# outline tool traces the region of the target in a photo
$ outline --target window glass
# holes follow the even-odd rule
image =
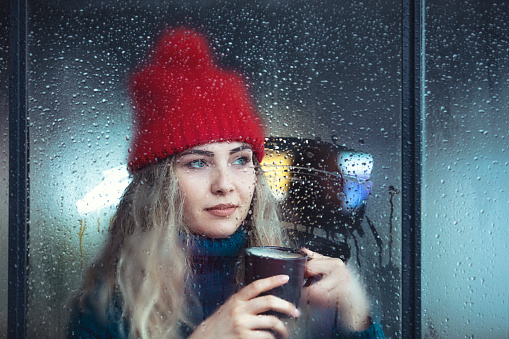
[[[164,1],[85,2],[31,0],[29,4],[29,39],[28,82],[30,126],[30,260],[29,335],[51,337],[64,335],[69,313],[68,301],[81,285],[84,274],[105,243],[111,218],[119,198],[130,179],[126,170],[127,153],[132,135],[132,113],[126,90],[128,74],[146,54],[154,39],[166,25],[187,24],[207,31],[222,66],[234,69],[248,77],[254,100],[270,135],[275,157],[285,157],[285,151],[294,157],[294,167],[277,159],[278,171],[295,175],[289,178],[280,177],[271,183],[282,200],[292,194],[305,204],[296,217],[288,201],[280,203],[289,210],[286,220],[329,249],[338,248],[362,277],[387,336],[400,337],[400,255],[401,79],[401,6],[400,1],[245,1]],[[344,206],[337,204],[332,209],[348,211],[347,217],[332,213],[321,199],[330,199],[331,194],[342,198]],[[331,152],[342,165],[333,171],[320,168],[321,159],[331,158]],[[349,195],[367,180],[373,182],[370,196]],[[337,176],[341,168],[345,190],[338,192],[327,176]],[[307,167],[315,173],[320,183],[305,173]],[[294,182],[304,183],[301,193],[295,189]]]
[[[426,34],[424,144],[422,219],[422,332],[424,337],[441,338],[507,337],[509,291],[506,286],[509,275],[507,268],[509,230],[507,226],[508,208],[506,184],[509,180],[507,148],[509,133],[509,124],[507,119],[509,90],[509,40],[508,9],[507,2],[493,1],[433,1],[426,1]]]

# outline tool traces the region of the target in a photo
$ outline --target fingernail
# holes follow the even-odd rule
[[[287,275],[280,275],[279,278],[280,282],[285,283],[283,282],[288,282],[289,280],[289,276]]]
[[[300,310],[296,308],[295,308],[293,312],[292,311],[292,315],[294,318],[298,318],[301,314]]]

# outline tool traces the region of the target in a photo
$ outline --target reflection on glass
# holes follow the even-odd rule
[[[272,137],[297,138],[323,142],[371,156],[373,165],[369,179],[373,183],[365,207],[350,220],[333,218],[328,227],[316,214],[312,219],[300,218],[297,231],[306,230],[315,244],[330,241],[348,253],[349,261],[363,278],[388,336],[399,337],[399,218],[400,90],[399,1],[380,4],[375,1],[341,4],[334,1],[311,4],[304,2],[231,3],[225,4],[167,2],[163,5],[142,5],[133,2],[120,5],[56,3],[48,4],[33,0],[29,5],[29,94],[31,166],[31,213],[29,334],[44,333],[51,337],[64,335],[69,313],[68,302],[79,286],[86,271],[104,245],[119,195],[129,180],[125,175],[127,151],[132,140],[132,112],[126,89],[128,74],[143,57],[157,34],[166,24],[187,23],[208,31],[222,66],[236,69],[249,79],[254,101]],[[295,193],[284,177],[276,184],[284,189],[279,198],[285,208],[284,198]],[[356,185],[367,177],[345,177],[341,186]],[[332,194],[339,194],[332,179],[326,186]],[[339,173],[331,171],[325,175],[331,178]],[[280,158],[272,160],[291,167]],[[338,191],[346,195],[352,189]],[[366,200],[361,193],[360,206]]]
[[[81,199],[76,202],[77,211],[81,215],[86,215],[112,205],[116,206],[120,200],[122,194],[127,187],[130,181],[129,178],[129,174],[125,166],[120,166],[103,172],[104,179]]]

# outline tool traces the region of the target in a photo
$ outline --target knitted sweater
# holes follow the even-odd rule
[[[234,293],[238,288],[236,281],[236,273],[238,269],[238,260],[247,242],[247,233],[241,228],[229,238],[219,239],[211,239],[197,236],[184,238],[184,242],[188,247],[192,256],[191,264],[192,274],[187,285],[186,295],[192,294],[196,295],[198,303],[192,304],[190,318],[197,324],[206,319]],[[113,294],[113,306],[106,310],[106,320],[99,316],[100,312],[97,308],[93,295],[88,295],[80,304],[77,300],[72,311],[67,334],[67,338],[127,338],[129,333],[127,320],[122,317],[120,296]],[[367,330],[360,332],[348,332],[340,328],[336,328],[329,314],[313,314],[305,332],[307,338],[385,338],[380,324],[374,323]],[[179,331],[183,337],[189,336],[193,331],[186,326],[182,325]]]

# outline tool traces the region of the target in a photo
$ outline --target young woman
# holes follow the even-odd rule
[[[99,260],[89,270],[80,296],[74,305],[68,329],[68,337],[95,338],[223,338],[326,337],[344,335],[355,337],[375,338],[384,336],[380,326],[372,322],[365,292],[341,260],[322,256],[304,248],[310,259],[306,268],[306,276],[317,282],[303,289],[303,309],[299,310],[290,302],[263,293],[286,283],[289,278],[283,275],[258,280],[246,286],[241,283],[242,251],[249,246],[274,245],[290,246],[290,242],[278,219],[277,209],[259,166],[264,154],[264,138],[263,129],[241,77],[216,66],[206,38],[195,30],[175,29],[164,33],[145,63],[130,78],[130,89],[134,103],[135,131],[128,164],[133,179],[122,198],[111,226],[109,240]],[[291,317],[284,319],[263,313],[271,310],[283,313]],[[289,324],[291,318],[298,318],[291,330]],[[308,326],[310,318],[322,320]],[[311,308],[314,317],[305,316]]]

